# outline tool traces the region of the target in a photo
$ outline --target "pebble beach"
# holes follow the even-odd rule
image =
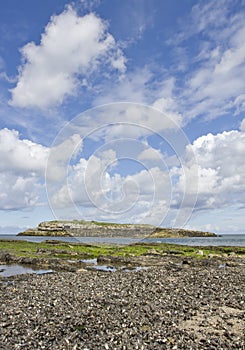
[[[0,293],[1,297],[0,312],[0,350],[22,349],[48,349],[57,350],[70,349],[74,350],[131,349],[245,349],[245,282],[244,259],[231,259],[222,266],[219,261],[212,260],[212,263],[192,261],[184,261],[180,259],[175,261],[166,260],[161,265],[138,271],[127,271],[106,272],[81,269],[80,272],[60,272],[40,275],[28,274],[0,280]]]

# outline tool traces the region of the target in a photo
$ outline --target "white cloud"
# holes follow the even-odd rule
[[[197,190],[195,185],[198,166],[199,182],[196,210],[210,210],[244,203],[245,197],[245,167],[244,163],[245,145],[245,132],[235,130],[215,135],[210,133],[195,140],[192,145],[188,145],[186,151],[186,163],[177,166],[159,169],[159,160],[162,161],[160,152],[151,148],[139,148],[134,156],[136,161],[141,160],[148,168],[144,170],[140,170],[133,175],[121,175],[114,170],[118,160],[118,155],[114,149],[102,149],[97,153],[92,154],[88,160],[81,158],[78,162],[74,156],[78,156],[82,143],[81,136],[74,134],[54,147],[51,153],[47,174],[50,178],[50,184],[54,186],[54,192],[50,191],[51,199],[51,205],[55,208],[66,208],[74,204],[79,207],[82,212],[88,210],[99,218],[104,218],[106,213],[114,220],[135,221],[148,218],[146,222],[157,223],[167,215],[168,209],[173,213],[178,209],[185,193],[186,197],[182,205],[184,210],[192,206]],[[4,210],[32,207],[40,204],[43,193],[44,172],[50,149],[29,140],[21,140],[18,131],[3,129],[0,133],[0,153],[2,161],[0,167],[0,185],[1,189],[0,208]],[[164,160],[168,161],[165,154]]]
[[[99,105],[114,102],[122,102],[145,103],[149,100],[149,92],[151,97],[153,93],[154,87],[151,85],[151,89],[147,88],[148,84],[152,77],[151,71],[146,67],[142,69],[137,69],[133,72],[126,74],[128,75],[123,76],[121,80],[115,84],[110,84],[106,87],[102,86],[100,95],[96,99],[94,104]]]
[[[82,149],[83,143],[80,135],[76,134],[72,134],[61,142],[53,145],[49,154],[49,158],[47,159],[46,170],[46,181],[57,182],[62,181],[67,175],[68,166],[70,162]]]
[[[216,135],[210,134],[201,137],[194,141],[192,148],[192,150],[196,156],[196,160],[199,166],[203,168],[214,168],[218,170],[221,175],[226,176],[232,176],[235,174],[240,174],[245,175],[245,172],[243,171],[244,167],[243,157],[245,153],[245,133],[234,130],[233,131],[225,132]]]
[[[245,118],[244,118],[241,123],[240,126],[240,130],[244,132],[245,132]]]
[[[38,179],[32,176],[25,176],[27,177],[17,176],[9,171],[4,173],[0,173],[0,210],[15,210],[27,208],[32,208],[40,203],[40,193],[42,186],[38,183]]]
[[[67,95],[75,94],[80,83],[79,76],[87,76],[94,71],[98,69],[100,65],[105,64],[114,68],[123,73],[125,70],[125,59],[114,38],[107,30],[107,25],[101,19],[92,13],[80,18],[70,5],[64,12],[57,16],[53,16],[42,34],[40,45],[36,45],[33,41],[27,44],[21,49],[23,63],[19,70],[18,82],[15,88],[11,90],[12,94],[11,104],[18,107],[33,107],[46,108],[53,105],[61,103]]]
[[[221,0],[218,4],[211,1],[208,1],[204,3],[199,3],[193,6],[191,16],[192,14],[192,24],[191,28],[195,33],[199,33],[203,32],[209,34],[206,28],[213,28],[211,29],[223,27],[226,23],[227,9],[227,4],[230,2],[225,0],[225,1]]]
[[[186,136],[175,120],[156,109],[144,105],[133,103],[111,103],[113,104],[104,105],[86,111],[80,114],[64,126],[57,138],[56,144],[61,144],[63,140],[68,139],[75,134],[81,135],[85,140],[89,139],[96,142],[100,141],[104,143],[115,142],[125,142],[128,140],[135,141],[135,145],[150,136],[154,136],[167,142],[175,149],[175,145],[178,149],[183,146],[179,153],[183,153],[185,145],[189,142]]]
[[[168,77],[168,78],[162,80],[158,87],[157,93],[155,93],[153,102],[151,103],[153,108],[157,109],[164,114],[169,118],[174,121],[179,125],[182,125],[183,121],[183,116],[180,110],[178,101],[175,95],[176,83],[176,79],[172,77]]]
[[[151,106],[162,113],[162,120],[164,114],[169,119],[181,126],[182,122],[182,115],[178,109],[178,104],[174,95],[175,83],[175,79],[171,77],[162,78],[160,82],[155,80],[155,73],[152,72],[150,67],[145,66],[142,69],[138,69],[126,75],[115,84],[110,84],[106,87],[101,88],[101,91],[99,95],[95,100],[94,105],[100,105],[113,102],[117,102],[138,103]],[[141,119],[139,114],[138,119],[139,121]],[[161,122],[158,129],[162,126]]]
[[[38,205],[44,201],[46,196],[44,191],[45,173],[53,183],[55,180],[57,183],[67,175],[67,167],[72,157],[77,155],[82,146],[81,137],[75,134],[58,145],[55,145],[50,156],[50,148],[49,148],[26,139],[21,139],[18,131],[5,128],[0,130],[0,156],[1,160],[0,167],[0,209],[5,210],[15,209],[32,208]]]
[[[51,205],[55,211],[70,206],[79,206],[83,209],[94,208],[96,215],[105,216],[105,212],[109,215],[120,213],[119,221],[127,214],[130,221],[138,219],[144,214],[150,218],[149,210],[164,204],[162,211],[162,219],[166,214],[165,208],[169,208],[172,191],[167,164],[173,163],[173,156],[169,162],[166,154],[163,159],[159,150],[151,148],[147,141],[148,137],[157,137],[160,148],[162,143],[167,142],[179,159],[178,164],[183,156],[188,140],[183,132],[171,118],[166,117],[156,109],[142,105],[130,103],[118,103],[99,107],[85,112],[66,125],[61,132],[61,141],[57,137],[57,144],[61,143],[63,139],[70,138],[74,133],[85,135],[84,145],[88,144],[87,139],[98,142],[99,148],[88,154],[85,148],[82,153],[89,157],[88,161],[82,157],[78,163],[68,166],[63,162],[61,166],[62,176],[58,179],[61,183],[48,181],[48,189]],[[127,175],[127,171],[122,174],[121,169],[116,173],[115,166],[121,158],[133,159],[137,170],[134,175]],[[61,171],[53,171],[51,160],[51,167],[48,173],[55,175]],[[50,159],[53,158],[52,153],[60,146],[55,146],[51,153]],[[72,155],[74,145],[68,153]],[[160,208],[155,212],[160,213]],[[59,150],[58,155],[63,154]],[[131,164],[128,170],[130,174]],[[54,156],[54,161],[58,157]],[[146,171],[141,171],[143,167]],[[179,197],[182,198],[182,192]]]
[[[10,130],[5,128],[5,129],[0,130],[0,156],[1,160],[0,167],[0,210],[16,210],[39,205],[42,196],[45,168],[49,153],[49,149],[41,145],[25,139],[21,139],[17,130]]]
[[[69,165],[69,173],[61,188],[57,191],[50,192],[50,200],[54,208],[57,207],[61,207],[74,204],[76,205],[91,206],[96,206],[99,208],[106,199],[107,195],[111,189],[111,183],[114,180],[109,176],[108,169],[112,163],[116,162],[116,153],[112,150],[101,152],[100,157],[93,155],[87,160],[82,158],[74,165]]]
[[[84,9],[90,11],[92,11],[92,9],[99,5],[100,1],[101,0],[80,0],[80,2],[81,2]]]
[[[230,1],[221,1],[217,2],[209,1],[197,3],[193,8],[188,21],[182,22],[181,32],[174,36],[168,43],[175,48],[177,46],[179,51],[178,60],[188,61],[188,65],[185,65],[183,79],[179,79],[177,88],[174,92],[174,99],[177,103],[178,108],[182,111],[185,123],[198,116],[213,119],[229,112],[238,114],[245,110],[244,96],[245,84],[245,45],[244,41],[245,31],[245,11],[237,12],[234,7],[234,2]],[[195,44],[191,47],[188,45],[191,38]],[[184,53],[181,54],[180,47]]]
[[[116,101],[136,102],[153,106],[180,125],[186,124],[191,120],[199,116],[212,119],[228,113],[239,114],[245,110],[244,94],[245,88],[245,45],[244,41],[245,31],[245,12],[235,12],[232,1],[222,1],[216,2],[208,1],[204,3],[201,2],[195,5],[189,17],[181,26],[182,33],[175,36],[169,42],[172,51],[176,49],[178,65],[183,68],[176,70],[176,62],[171,65],[167,71],[164,66],[164,56],[160,65],[157,63],[134,69],[115,84],[111,83],[108,87],[102,88],[95,104],[106,103]],[[190,38],[194,44],[190,45]]]
[[[62,160],[63,176],[60,183],[53,183],[55,188],[50,187],[50,201],[55,213],[73,207],[75,208],[74,217],[81,211],[80,216],[93,215],[98,219],[110,218],[115,221],[124,221],[138,222],[146,220],[151,223],[160,224],[165,217],[172,220],[178,214],[178,225],[182,225],[191,213],[197,196],[197,203],[194,210],[208,211],[212,209],[223,208],[231,205],[244,203],[245,197],[245,168],[243,159],[245,152],[245,132],[234,130],[215,135],[211,134],[200,137],[186,147],[186,153],[182,160],[182,164],[165,166],[168,162],[168,158],[164,154],[163,167],[159,165],[162,160],[161,153],[157,150],[152,149],[148,144],[143,142],[141,146],[134,150],[133,156],[136,162],[142,162],[145,170],[139,170],[133,175],[121,174],[115,171],[118,160],[125,155],[116,150],[117,146],[112,150],[107,148],[114,145],[123,147],[122,142],[117,145],[113,142],[109,142],[92,154],[88,160],[81,158],[74,164],[66,165]],[[73,153],[77,146],[78,137],[74,139],[69,152]],[[69,156],[66,154],[65,161],[69,161]],[[104,135],[102,140],[106,140]],[[129,159],[133,158],[129,154]]]
[[[0,156],[1,160],[0,167],[0,171],[4,172],[6,171],[10,171],[14,173],[23,175],[26,174],[34,174],[44,176],[44,173],[48,156],[49,154],[49,149],[39,144],[33,143],[32,141],[24,139],[20,139],[19,131],[6,129],[0,129]]]
[[[140,222],[141,221],[151,223],[160,224],[164,218],[168,211],[171,198],[171,184],[168,172],[161,170],[157,167],[152,167],[140,171],[132,175],[127,175],[123,176],[112,171],[117,161],[117,156],[114,150],[108,150],[97,156],[93,155],[87,160],[81,158],[78,163],[70,167],[69,174],[66,181],[58,191],[50,192],[50,202],[55,213],[59,215],[69,208],[73,207],[73,218],[79,211],[84,218],[85,213],[92,212],[97,219],[110,218],[114,221]]]
[[[244,209],[239,208],[239,205],[229,205],[225,207],[209,210],[201,211],[194,213],[190,221],[186,227],[187,228],[201,230],[206,230],[212,232],[223,234],[225,233],[228,234],[238,233],[243,234],[244,232],[244,216],[245,212]]]
[[[231,24],[230,31],[226,33],[226,46],[222,45],[220,41],[216,41],[217,49],[218,50],[217,55],[213,56],[211,50],[209,60],[202,62],[202,67],[193,74],[186,86],[190,85],[190,101],[194,104],[199,102],[199,113],[204,113],[213,118],[230,110],[237,102],[240,96],[244,95],[245,83],[245,45],[244,41],[245,29],[244,23],[245,17],[239,19],[240,23],[237,29],[237,22],[239,20],[234,17],[230,24]],[[193,112],[198,111],[194,106]],[[224,28],[222,32],[226,32]],[[216,35],[214,32],[214,39]],[[229,23],[227,19],[227,24]]]
[[[162,155],[160,151],[152,148],[147,148],[140,153],[138,157],[139,160],[147,160],[158,161],[162,161]]]
[[[216,135],[210,134],[200,137],[187,147],[187,156],[189,164],[185,170],[185,175],[179,170],[180,177],[178,182],[177,191],[183,191],[184,187],[182,183],[186,179],[185,176],[189,179],[190,186],[185,189],[188,195],[192,195],[192,183],[191,179],[194,166],[198,166],[199,179],[197,209],[201,209],[222,208],[233,204],[244,203],[245,197],[245,167],[244,163],[245,145],[245,133],[233,130],[229,132],[225,132]],[[189,151],[193,152],[197,160],[194,164],[188,155]]]

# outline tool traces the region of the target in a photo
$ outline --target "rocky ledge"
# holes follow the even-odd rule
[[[49,221],[40,223],[36,228],[29,229],[18,234],[21,236],[59,236],[102,237],[147,237],[147,236],[163,238],[172,237],[215,237],[215,233],[190,230],[171,228],[163,228],[145,224],[121,224],[101,222],[91,221],[92,222],[74,220],[72,221]]]

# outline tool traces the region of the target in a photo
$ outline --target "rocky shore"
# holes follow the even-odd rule
[[[244,259],[240,258],[218,259],[196,259],[172,256],[160,257],[153,254],[148,259],[148,269],[144,270],[127,272],[120,270],[116,272],[103,272],[81,269],[77,272],[58,272],[46,275],[24,275],[0,280],[1,301],[0,308],[1,319],[0,323],[0,350],[23,349],[27,350],[40,349],[70,349],[74,350],[129,349],[197,349],[245,349],[244,331],[245,327],[245,289],[244,282],[245,278]]]
[[[82,220],[80,221],[74,220],[72,221],[48,221],[40,223],[36,228],[32,228],[18,234],[21,236],[61,236],[104,237],[130,237],[143,238],[148,236],[153,237],[165,238],[168,237],[215,237],[215,233],[175,228],[165,228],[142,224],[121,224],[101,222],[92,221],[90,222]]]

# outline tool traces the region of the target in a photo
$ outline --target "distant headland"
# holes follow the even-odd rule
[[[77,220],[67,221],[59,220],[57,221],[51,221],[41,222],[36,228],[32,228],[18,234],[20,236],[67,236],[74,237],[72,236],[89,237],[134,237],[138,238],[147,236],[157,238],[172,238],[195,237],[216,237],[215,233],[175,228],[164,228],[146,224],[123,224],[103,222],[93,221]]]

